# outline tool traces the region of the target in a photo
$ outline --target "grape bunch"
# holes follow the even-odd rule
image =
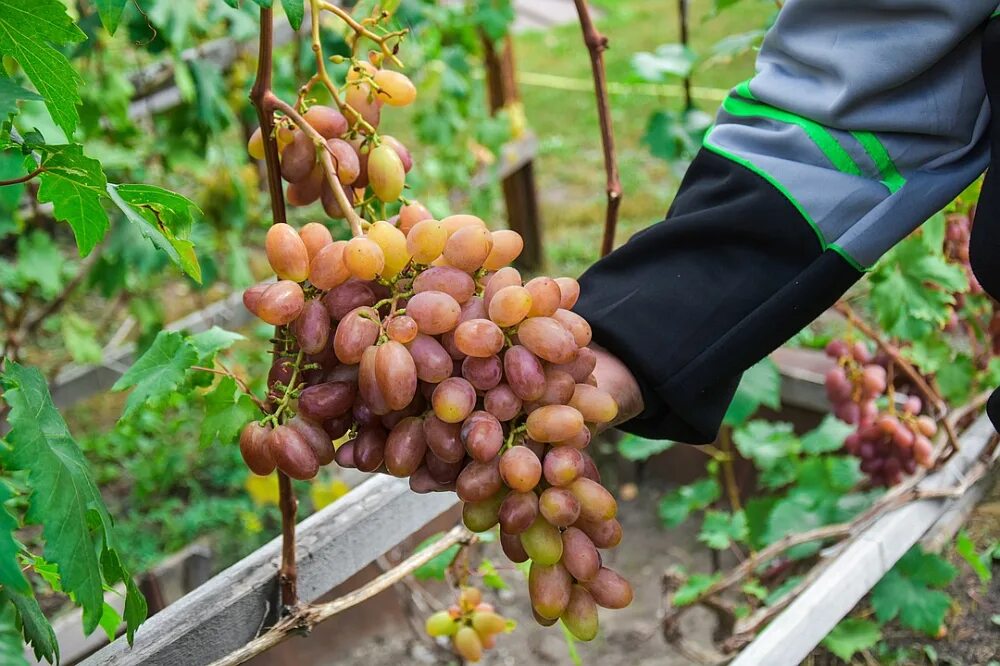
[[[453,650],[467,662],[478,662],[482,658],[483,650],[494,648],[498,634],[510,632],[514,624],[496,612],[491,604],[483,602],[481,591],[474,587],[464,586],[460,590],[458,603],[445,610],[432,614],[426,621],[426,632],[433,638],[450,637]]]
[[[933,447],[929,438],[935,434],[937,427],[932,417],[921,415],[922,402],[918,396],[908,396],[900,412],[891,401],[885,411],[880,411],[877,401],[888,389],[887,376],[888,358],[874,357],[861,341],[850,346],[845,340],[833,340],[826,346],[826,354],[838,363],[826,373],[825,383],[827,395],[834,408],[834,415],[846,423],[857,426],[856,430],[846,437],[843,447],[847,452],[861,459],[861,468],[875,485],[893,486],[900,483],[904,474],[913,474],[918,466],[929,467],[932,462]]]
[[[585,451],[597,426],[613,422],[619,410],[613,397],[596,386],[590,325],[571,309],[579,296],[579,284],[571,278],[536,277],[526,282],[510,264],[523,250],[522,237],[510,230],[490,231],[479,217],[457,214],[437,221],[420,203],[404,204],[397,218],[368,225],[365,235],[336,242],[324,225],[311,222],[298,231],[286,224],[272,225],[266,237],[266,254],[278,280],[250,287],[243,296],[247,309],[278,329],[268,386],[271,414],[245,426],[240,449],[249,468],[259,475],[279,469],[294,479],[312,478],[327,463],[408,478],[414,492],[455,491],[463,502],[463,522],[478,533],[500,524],[502,549],[514,563],[530,560],[529,591],[537,621],[547,625],[561,619],[578,638],[591,640],[597,632],[597,606],[622,609],[632,601],[632,589],[622,576],[603,566],[599,549],[614,548],[622,538],[615,497],[601,485],[598,469]],[[335,450],[333,442],[347,436]]]

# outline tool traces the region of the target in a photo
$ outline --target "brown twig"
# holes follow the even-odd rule
[[[742,511],[739,486],[736,481],[734,465],[734,448],[732,442],[732,430],[727,426],[720,431],[720,438],[722,446],[722,450],[725,455],[722,460],[723,477],[731,509],[735,513]]]
[[[606,174],[607,209],[601,251],[602,256],[607,255],[613,249],[619,209],[622,197],[622,190],[615,153],[614,134],[608,98],[606,76],[603,53],[608,47],[608,39],[597,30],[592,20],[587,0],[574,0],[583,33],[584,41],[589,51],[597,101]]]
[[[678,14],[680,42],[686,51],[689,44],[688,5],[688,0],[678,0]],[[693,107],[693,100],[691,90],[691,77],[689,72],[683,79],[682,83],[684,96],[684,111],[690,111]]]
[[[272,648],[287,639],[292,634],[306,632],[331,617],[371,598],[392,586],[455,544],[467,544],[475,541],[476,536],[460,524],[426,548],[412,555],[395,567],[379,576],[355,591],[329,602],[317,605],[306,605],[298,608],[293,613],[281,620],[265,633],[235,652],[211,664],[211,666],[236,666]]]
[[[283,471],[277,471],[279,486],[279,503],[282,519],[282,560],[279,572],[279,582],[281,590],[281,603],[287,608],[293,608],[298,605],[297,588],[297,571],[295,547],[296,518],[298,502],[293,490],[290,478]]]
[[[283,190],[280,173],[279,154],[274,128],[273,109],[268,102],[269,96],[273,97],[271,92],[273,47],[273,9],[260,8],[260,37],[258,55],[258,64],[256,78],[250,94],[250,100],[257,114],[263,140],[267,178],[274,224],[286,222],[286,216]]]
[[[13,185],[23,183],[28,181],[43,173],[46,169],[42,166],[38,166],[35,170],[23,176],[8,180],[0,180],[0,187]]]

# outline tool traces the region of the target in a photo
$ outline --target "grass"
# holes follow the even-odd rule
[[[570,91],[521,83],[520,90],[528,121],[540,140],[536,171],[544,230],[544,244],[550,272],[576,276],[598,257],[605,205],[605,180],[595,100],[592,90]],[[610,99],[624,194],[616,240],[620,245],[635,232],[662,219],[680,182],[667,163],[652,156],[641,142],[649,115],[660,109],[680,109],[681,99],[644,94],[614,94]],[[609,38],[611,47],[605,55],[608,80],[625,84],[635,79],[629,62],[636,51],[651,51],[661,44],[678,41],[676,4],[657,0],[606,1],[597,4],[601,13],[596,20],[599,29]],[[542,32],[532,31],[515,35],[515,56],[518,72],[541,73],[585,81],[591,80],[590,62],[576,22]],[[711,1],[697,0],[691,6],[692,49],[703,55],[721,38],[763,25],[772,5],[746,0],[719,16],[710,17]],[[694,85],[727,89],[753,74],[752,56],[748,53],[734,60],[696,73]],[[699,108],[714,114],[717,102],[698,101]]]

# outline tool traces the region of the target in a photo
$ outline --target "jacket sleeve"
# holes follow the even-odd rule
[[[989,163],[989,110],[982,68],[983,35],[997,0],[789,0],[763,43],[753,79],[736,87],[722,105],[715,124],[689,169],[665,220],[639,233],[584,274],[578,309],[593,325],[595,341],[619,356],[639,379],[646,410],[622,428],[644,436],[698,443],[712,442],[742,372],[777,347],[826,309],[884,253],[976,179]]]

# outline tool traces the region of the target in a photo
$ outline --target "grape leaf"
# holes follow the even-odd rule
[[[36,599],[31,592],[23,595],[8,589],[0,589],[0,605],[4,605],[9,601],[16,608],[24,641],[32,646],[36,659],[40,661],[43,657],[51,663],[59,663],[59,646],[54,630],[42,611]]]
[[[103,350],[97,339],[96,327],[94,323],[74,313],[64,313],[60,318],[60,329],[64,345],[74,362],[81,364],[97,364],[103,359]]]
[[[8,511],[5,503],[14,497],[14,493],[6,483],[0,480],[0,584],[5,588],[21,593],[31,593],[31,589],[21,570],[17,558],[20,548],[14,537],[14,533],[19,527],[17,518]]]
[[[849,434],[854,431],[854,427],[838,419],[832,415],[827,415],[819,426],[802,437],[801,442],[803,451],[808,454],[818,454],[836,451],[842,448],[844,441]]]
[[[237,333],[225,330],[216,325],[209,329],[192,336],[188,340],[198,353],[200,364],[210,364],[217,352],[228,348],[237,341],[246,339],[245,337]]]
[[[634,72],[642,80],[652,82],[662,82],[672,77],[684,78],[690,75],[697,58],[694,52],[686,46],[681,44],[665,44],[660,46],[653,52],[639,52],[632,55],[631,65]]]
[[[735,444],[741,455],[753,461],[758,468],[766,471],[788,461],[790,457],[799,451],[800,443],[790,423],[772,422],[757,420],[749,423],[735,431],[733,435]]]
[[[934,588],[946,586],[954,577],[957,572],[948,562],[939,556],[922,552],[919,547],[914,547],[903,556],[872,590],[871,603],[878,620],[884,623],[897,617],[904,626],[934,636],[938,631],[952,602],[950,595]]]
[[[16,624],[16,614],[12,605],[4,604],[0,609],[0,663],[11,666],[23,664],[27,666],[27,662],[24,658],[21,637]]]
[[[0,0],[0,54],[7,55],[15,59],[43,98],[52,118],[68,137],[72,136],[79,121],[77,106],[81,102],[78,90],[82,80],[66,57],[51,45],[83,41],[87,37],[73,22],[61,0]]]
[[[27,282],[38,285],[42,296],[47,299],[53,298],[63,286],[62,271],[65,262],[58,248],[50,235],[39,231],[33,232],[19,236],[17,244],[17,252],[18,258],[17,271]]]
[[[298,30],[303,22],[304,14],[304,0],[281,0],[282,6],[293,30]]]
[[[720,497],[721,491],[717,480],[713,478],[705,478],[688,485],[679,488],[669,493],[662,498],[658,506],[658,515],[665,526],[670,528],[678,526],[686,520],[691,512],[705,508]]]
[[[105,28],[112,35],[116,32],[121,16],[125,7],[129,0],[95,0],[101,21]]]
[[[977,575],[982,583],[989,583],[992,578],[992,572],[983,559],[976,551],[976,546],[965,530],[961,530],[958,534],[955,545],[955,550],[969,565]]]
[[[460,546],[456,543],[423,565],[414,570],[413,574],[416,579],[421,581],[430,579],[445,580],[445,576],[447,569],[458,554]],[[415,548],[414,553],[419,552],[428,547],[441,538],[444,535],[440,533],[431,536],[424,540]]]
[[[107,215],[101,204],[101,198],[105,195],[106,179],[99,162],[84,155],[82,146],[75,144],[45,146],[47,155],[42,164],[44,170],[39,177],[38,201],[53,203],[55,219],[68,222],[73,229],[81,257],[87,255],[104,236],[109,227]]]
[[[852,618],[845,618],[823,639],[822,645],[831,652],[845,662],[850,662],[854,654],[872,647],[881,639],[882,635],[878,624],[869,620]]]
[[[631,434],[627,434],[618,442],[617,449],[619,454],[627,460],[634,461],[642,461],[671,448],[677,443],[669,440],[653,440],[642,438]]]
[[[733,399],[724,417],[724,423],[733,426],[741,425],[756,412],[761,405],[776,409],[780,407],[781,387],[781,377],[776,365],[770,358],[765,358],[750,368],[743,374]]]
[[[104,584],[125,583],[127,592],[125,613],[130,637],[146,615],[146,604],[121,560],[116,548],[111,519],[89,471],[86,461],[53,403],[44,378],[37,369],[27,368],[8,360],[0,381],[5,390],[3,397],[10,407],[8,419],[11,429],[6,436],[7,447],[0,451],[0,460],[6,469],[27,471],[31,491],[24,523],[41,525],[45,543],[44,558],[58,566],[63,590],[73,595],[83,610],[84,630],[88,634],[95,629],[102,615]]]
[[[492,589],[499,590],[507,589],[509,587],[497,570],[491,560],[484,558],[481,562],[477,573],[483,577],[483,583],[488,587]]]
[[[0,77],[0,118],[6,119],[12,114],[17,112],[17,106],[16,102],[19,100],[43,100],[41,96],[18,85],[8,78],[4,78]]]
[[[143,235],[158,248],[164,251],[173,262],[198,283],[202,281],[201,269],[191,241],[187,240],[193,221],[193,214],[201,211],[193,202],[178,194],[152,185],[134,184],[119,185],[108,183],[105,189],[113,201],[122,211],[128,220],[137,226]]]
[[[743,541],[748,537],[748,528],[745,514],[741,510],[733,514],[717,511],[708,511],[705,515],[701,530],[696,538],[712,549],[720,550],[728,548],[732,543]]]
[[[230,377],[223,377],[214,390],[205,397],[205,415],[201,430],[200,441],[202,445],[208,444],[217,438],[222,443],[232,442],[241,428],[256,416],[256,408],[252,400],[238,389],[235,381]]]
[[[170,393],[183,381],[187,370],[198,361],[198,353],[180,332],[161,330],[149,348],[119,379],[112,387],[113,392],[135,387],[126,402],[124,416],[128,417],[135,409],[148,401]]]
[[[671,601],[674,606],[683,606],[688,605],[695,601],[701,593],[723,577],[721,573],[717,573],[712,575],[700,574],[691,574],[680,588],[675,593]]]

